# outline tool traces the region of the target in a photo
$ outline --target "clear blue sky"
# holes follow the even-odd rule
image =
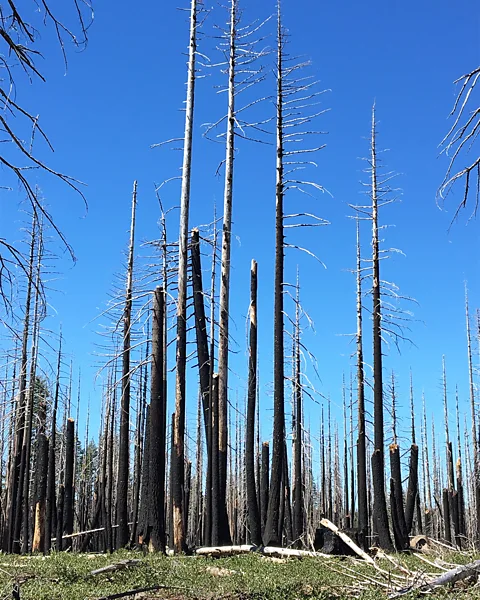
[[[450,392],[459,384],[463,411],[467,411],[467,382],[463,282],[469,280],[472,309],[479,305],[479,222],[466,223],[466,212],[448,233],[448,228],[459,194],[450,197],[443,212],[436,207],[435,195],[447,164],[436,148],[449,126],[447,118],[455,97],[454,79],[477,66],[480,60],[480,23],[477,3],[472,0],[412,2],[318,2],[284,0],[284,21],[291,34],[292,53],[308,56],[322,87],[333,90],[322,98],[323,106],[332,108],[318,123],[328,133],[313,177],[334,196],[320,195],[316,201],[297,195],[290,199],[295,209],[312,211],[331,222],[331,226],[307,231],[303,243],[326,263],[326,271],[311,258],[287,250],[287,272],[291,280],[299,263],[303,303],[315,323],[316,335],[306,333],[305,342],[317,357],[321,381],[315,385],[339,404],[342,373],[349,374],[354,347],[343,334],[355,331],[355,282],[348,270],[355,262],[355,230],[348,204],[360,200],[363,163],[358,158],[367,154],[371,107],[375,99],[379,124],[379,146],[391,149],[385,157],[388,167],[400,173],[397,183],[402,189],[401,202],[386,209],[381,221],[396,225],[386,231],[387,245],[403,249],[406,256],[395,256],[385,266],[385,277],[396,282],[404,293],[419,300],[409,335],[417,346],[403,345],[401,355],[390,349],[385,369],[396,369],[401,405],[408,402],[408,370],[412,365],[417,397],[424,388],[430,413],[440,409],[441,354],[446,354]],[[50,300],[56,311],[48,325],[56,330],[62,322],[68,350],[83,373],[94,406],[100,406],[100,387],[93,388],[95,325],[88,324],[104,307],[115,271],[120,271],[128,234],[132,181],[139,181],[138,241],[156,238],[158,211],[153,185],[178,174],[180,154],[164,149],[149,149],[153,143],[182,135],[186,48],[188,40],[187,13],[176,10],[177,2],[145,2],[138,6],[119,0],[115,6],[97,2],[88,47],[82,54],[70,50],[67,76],[51,34],[42,33],[46,84],[20,85],[18,92],[32,111],[39,114],[55,148],[49,164],[87,183],[88,215],[76,196],[51,179],[39,178],[44,195],[79,259],[75,267],[62,260],[62,275]],[[240,345],[231,365],[240,378],[231,377],[231,386],[243,399],[247,363],[245,351],[245,318],[249,301],[249,268],[252,257],[259,261],[259,299],[261,402],[265,409],[270,408],[273,302],[274,151],[271,147],[239,144],[235,180],[232,270],[232,333]],[[201,124],[218,119],[225,110],[213,87],[216,77],[207,77],[198,81],[191,211],[191,226],[211,221],[214,201],[221,212],[224,179],[214,177],[223,149],[201,137]],[[20,225],[15,196],[2,194],[3,231]],[[267,16],[274,10],[274,2],[243,0],[246,21]],[[179,204],[179,187],[172,183],[162,196],[167,207]],[[226,12],[215,4],[208,23],[226,22]],[[217,61],[212,40],[204,39],[198,49]],[[194,419],[196,388],[189,385],[189,419]],[[177,237],[178,227],[175,214],[170,221],[170,236]],[[270,436],[270,416],[265,412],[263,436]],[[311,426],[317,429],[318,410],[311,407]]]

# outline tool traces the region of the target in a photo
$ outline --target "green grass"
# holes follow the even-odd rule
[[[363,600],[378,600],[387,598],[387,591],[373,584],[363,592],[360,585],[346,574],[346,569],[353,569],[359,578],[380,578],[374,569],[360,562],[353,563],[347,559],[333,559],[311,558],[301,560],[291,559],[285,562],[273,562],[255,554],[217,559],[201,557],[164,557],[160,555],[119,552],[112,556],[102,555],[54,554],[48,557],[24,557],[1,555],[0,560],[0,599],[12,597],[13,583],[19,581],[21,600],[88,600],[133,589],[163,584],[165,589],[147,594],[142,598],[155,598],[211,600],[303,600],[307,599],[330,600],[338,598],[351,599],[358,595]],[[91,576],[90,571],[126,558],[141,558],[141,565],[120,571]],[[435,598],[462,596],[480,600],[480,592],[470,585],[468,592],[444,590],[434,593]],[[401,561],[412,570],[435,570],[414,557],[402,557]],[[474,557],[457,555],[448,559],[460,563],[468,562]],[[382,567],[388,571],[394,566],[383,560]],[[414,593],[404,596],[405,600],[415,598]],[[218,569],[224,569],[223,574],[218,575]]]

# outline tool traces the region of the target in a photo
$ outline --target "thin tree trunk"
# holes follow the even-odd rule
[[[65,451],[65,470],[64,493],[64,520],[63,533],[69,535],[73,533],[74,517],[74,501],[73,486],[75,441],[75,424],[73,419],[69,418],[67,421]],[[71,547],[71,538],[67,538],[65,549]]]
[[[117,488],[116,508],[118,529],[117,528],[116,548],[124,548],[129,542],[128,514],[129,453],[130,437],[130,362],[133,292],[134,245],[135,233],[135,221],[137,197],[137,183],[135,180],[133,186],[131,215],[130,238],[128,257],[125,304],[123,319],[122,385],[122,392],[120,410],[120,419]]]
[[[283,161],[284,157],[283,140],[283,44],[281,22],[280,5],[278,5],[277,36],[277,60],[276,141],[277,156],[276,161],[276,197],[275,220],[275,260],[274,293],[274,394],[273,440],[272,461],[267,519],[263,536],[264,545],[278,545],[278,526],[280,502],[285,424],[284,389],[284,329],[283,306],[284,256],[284,231],[283,227],[284,209],[284,172]]]
[[[255,419],[257,384],[257,264],[255,260],[252,260],[251,269],[251,293],[249,314],[250,318],[249,349],[249,361],[247,407],[246,435],[245,448],[245,464],[249,530],[250,532],[250,541],[255,545],[261,544],[261,526],[260,515],[256,491],[255,478],[254,450],[255,434]]]
[[[358,219],[356,223],[357,229],[357,265],[356,272],[357,294],[356,311],[357,309],[357,332],[356,336],[357,352],[357,409],[358,413],[357,422],[358,429],[357,448],[357,477],[358,499],[358,526],[366,539],[368,536],[368,509],[367,486],[366,432],[365,409],[364,379],[363,338],[362,289],[360,231]]]
[[[293,454],[294,468],[293,501],[293,537],[297,542],[298,547],[302,547],[302,540],[305,530],[304,499],[302,454],[303,452],[303,422],[302,399],[301,365],[300,346],[300,306],[298,272],[297,271],[296,300],[296,307],[295,330],[294,336],[295,340],[293,361],[295,365],[294,387],[295,417],[295,424]]]
[[[222,241],[219,311],[219,340],[218,363],[219,387],[219,478],[220,492],[219,496],[220,504],[220,536],[222,544],[231,544],[226,507],[228,420],[228,363],[229,341],[229,313],[231,240],[233,195],[234,156],[235,148],[235,80],[236,52],[237,0],[230,0],[230,21],[228,73],[228,102],[226,144],[224,198],[224,207]]]
[[[473,377],[473,369],[472,352],[469,311],[468,292],[465,286],[465,308],[466,322],[467,344],[468,359],[469,381],[469,390],[471,413],[471,432],[473,448],[473,482],[475,494],[474,502],[475,510],[475,535],[474,544],[480,543],[480,464],[478,452],[477,423],[477,414],[474,382]]]
[[[165,300],[164,290],[160,287],[156,287],[154,294],[154,299],[152,325],[152,349],[151,382],[150,423],[150,452],[149,489],[148,494],[150,501],[149,522],[151,526],[151,544],[153,549],[165,553],[166,549],[165,510],[165,477],[166,437],[165,422],[166,400],[163,396],[164,389],[163,380],[163,366],[164,362],[163,351],[163,335]]]
[[[34,263],[36,244],[37,220],[35,213],[32,219],[29,262],[25,306],[21,351],[21,362],[18,398],[15,411],[15,427],[13,449],[13,461],[11,485],[8,491],[7,500],[9,538],[7,552],[18,552],[20,548],[20,534],[22,519],[22,503],[18,501],[18,492],[22,485],[23,477],[21,470],[21,463],[22,449],[24,444],[25,422],[27,377],[28,357],[28,343],[30,332],[30,319],[32,295],[32,291],[34,284]]]
[[[52,413],[52,421],[49,447],[46,502],[45,533],[45,542],[44,551],[47,555],[51,548],[51,540],[54,529],[53,520],[56,512],[55,501],[55,485],[56,477],[55,470],[56,459],[55,455],[56,447],[56,427],[58,406],[60,390],[60,376],[62,349],[62,333],[60,333],[56,379],[53,408]]]
[[[384,434],[382,352],[381,300],[380,284],[380,262],[378,228],[378,213],[376,147],[375,107],[372,112],[371,159],[371,172],[372,180],[371,184],[372,204],[372,244],[373,280],[372,293],[373,305],[372,309],[373,317],[373,350],[374,392],[374,452],[372,458],[372,473],[374,492],[374,509],[373,507],[375,533],[378,537],[380,545],[384,550],[391,551],[393,547],[390,535],[385,494]]]
[[[184,526],[184,488],[185,436],[186,370],[187,314],[188,227],[189,215],[193,128],[195,81],[196,36],[197,32],[197,0],[191,0],[190,17],[190,32],[187,88],[181,194],[178,272],[177,325],[176,370],[175,412],[173,432],[173,445],[171,469],[172,473],[173,525],[173,546],[176,552],[183,552],[186,548],[186,542]]]

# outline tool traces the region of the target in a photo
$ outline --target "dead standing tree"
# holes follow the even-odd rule
[[[189,216],[193,129],[195,86],[195,65],[197,49],[197,21],[198,13],[197,0],[191,0],[189,48],[185,121],[180,208],[180,223],[178,257],[177,335],[176,354],[176,376],[175,409],[173,420],[173,441],[171,469],[172,473],[173,521],[173,545],[176,552],[183,552],[186,548],[184,493],[185,471],[185,421],[186,399],[186,357],[187,335],[187,299]]]
[[[480,78],[480,66],[456,80],[454,84],[462,84],[449,117],[455,117],[454,123],[439,145],[443,148],[442,152],[449,156],[449,164],[444,178],[438,192],[439,198],[443,200],[451,191],[457,182],[463,182],[463,198],[457,207],[451,222],[456,219],[461,209],[466,207],[470,193],[474,195],[474,205],[472,217],[477,212],[480,196],[480,156],[474,158],[473,162],[466,160],[466,155],[474,148],[480,129],[480,105],[469,112],[468,108],[471,97],[475,95],[476,87]],[[466,165],[458,170],[458,162],[461,162]]]
[[[385,492],[384,420],[383,357],[383,344],[387,338],[391,338],[396,346],[404,339],[405,321],[411,318],[411,314],[397,306],[400,300],[413,300],[399,294],[398,288],[380,277],[380,261],[393,252],[399,252],[395,249],[380,249],[379,231],[385,227],[379,224],[379,210],[395,201],[390,183],[395,174],[389,173],[379,174],[378,153],[376,142],[377,133],[376,129],[375,108],[373,105],[370,147],[370,157],[366,160],[368,164],[366,171],[370,177],[370,182],[362,185],[367,186],[371,204],[364,206],[354,206],[361,219],[371,221],[372,227],[372,254],[369,260],[372,283],[373,359],[374,433],[374,449],[372,458],[373,506],[373,517],[374,533],[377,537],[381,547],[386,550],[393,550],[390,533]]]
[[[129,543],[128,514],[128,499],[130,424],[130,390],[131,375],[130,362],[133,292],[134,247],[135,239],[135,221],[137,198],[137,182],[135,181],[133,187],[130,231],[125,298],[125,304],[123,318],[123,338],[121,394],[120,413],[120,423],[118,457],[117,490],[116,504],[118,529],[117,534],[117,548],[124,548]]]
[[[227,93],[227,114],[215,122],[208,125],[205,134],[206,136],[226,122],[226,131],[216,136],[225,139],[225,160],[224,207],[221,250],[221,269],[219,299],[218,387],[219,416],[219,498],[220,504],[219,511],[220,525],[219,534],[221,543],[227,544],[231,543],[226,504],[227,474],[228,421],[228,378],[229,334],[230,272],[233,201],[234,163],[237,137],[252,140],[249,131],[262,132],[262,127],[268,121],[254,121],[245,119],[244,112],[266,99],[259,97],[250,98],[242,105],[238,107],[238,97],[264,80],[261,59],[268,53],[258,47],[263,38],[259,37],[264,22],[240,27],[240,14],[238,0],[230,0],[228,31],[222,31],[218,49],[226,59],[217,65],[228,78],[228,84],[225,89]]]
[[[325,225],[326,221],[307,213],[284,214],[284,199],[287,191],[295,189],[302,191],[311,188],[324,192],[324,188],[317,183],[297,179],[296,172],[301,168],[316,164],[305,157],[322,149],[324,145],[309,147],[304,145],[305,138],[323,133],[309,128],[310,123],[325,110],[308,113],[308,109],[318,104],[318,97],[323,91],[316,91],[318,81],[310,77],[304,77],[298,73],[309,64],[287,54],[287,33],[282,24],[280,2],[278,2],[277,23],[277,53],[276,76],[277,89],[276,106],[276,197],[275,222],[274,323],[274,413],[272,462],[267,519],[263,536],[263,541],[267,546],[281,543],[283,523],[280,523],[280,510],[282,491],[282,475],[284,470],[285,444],[285,408],[284,404],[285,388],[284,345],[284,287],[285,283],[284,248],[295,248],[314,255],[305,249],[285,241],[285,228]],[[309,223],[298,223],[297,218],[309,218]]]
[[[51,25],[57,42],[67,67],[66,45],[69,41],[80,51],[86,46],[88,29],[93,19],[93,12],[88,0],[73,0],[67,4],[61,18],[46,0],[31,6],[9,0],[0,9],[0,62],[4,75],[0,83],[0,128],[3,138],[0,162],[4,168],[3,189],[12,190],[17,184],[24,193],[37,219],[43,214],[46,224],[50,225],[61,240],[73,258],[73,251],[43,203],[39,201],[31,175],[32,171],[39,171],[61,180],[83,197],[78,187],[78,181],[50,167],[40,159],[34,150],[34,140],[42,140],[52,152],[53,148],[36,115],[24,107],[14,92],[24,77],[28,81],[46,81],[35,60],[43,54],[41,29]],[[8,287],[12,285],[15,266],[19,266],[26,274],[28,266],[22,253],[16,246],[5,239],[0,239],[0,293],[6,308],[10,308]],[[30,129],[30,139],[25,140],[25,129]],[[76,23],[76,32],[69,22]]]

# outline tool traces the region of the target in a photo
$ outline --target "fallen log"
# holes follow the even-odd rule
[[[256,546],[250,545],[232,545],[230,546],[219,546],[198,548],[196,551],[196,555],[221,556],[227,556],[237,554],[242,554],[252,552],[256,550]]]
[[[230,546],[219,546],[198,548],[196,551],[196,555],[203,556],[228,556],[256,552],[268,556],[276,556],[284,558],[293,558],[316,557],[330,558],[332,556],[319,552],[267,546],[265,547],[258,547],[251,545],[234,545]]]
[[[348,546],[359,556],[365,560],[365,561],[373,566],[376,566],[375,561],[365,552],[347,535],[343,532],[335,525],[330,521],[325,518],[321,520],[321,525],[328,528],[336,534]]]
[[[435,578],[429,582],[425,584],[403,588],[392,594],[388,597],[392,600],[400,597],[415,590],[423,592],[427,592],[439,587],[441,587],[455,583],[466,579],[472,576],[480,574],[480,559],[471,563],[465,565],[461,565],[455,568],[445,572]]]
[[[104,573],[112,572],[125,569],[131,567],[139,566],[143,561],[139,559],[125,559],[116,563],[91,571],[89,574],[93,576]]]
[[[130,596],[134,596],[138,594],[153,591],[157,591],[161,589],[174,590],[180,590],[185,591],[189,588],[159,584],[157,585],[142,588],[138,588],[130,590],[123,592],[115,593],[97,598],[94,600],[116,600]]]

